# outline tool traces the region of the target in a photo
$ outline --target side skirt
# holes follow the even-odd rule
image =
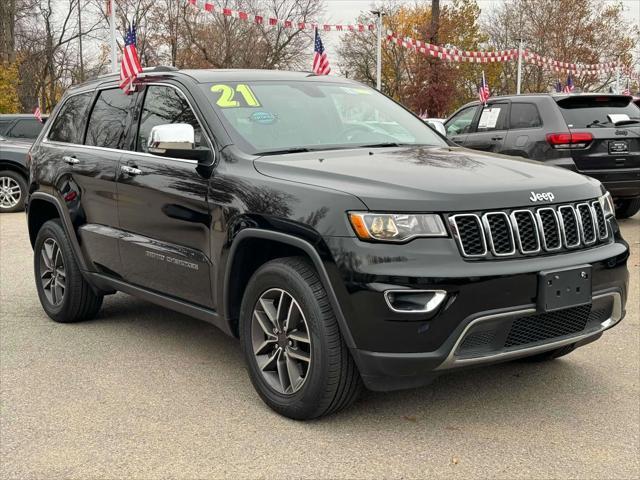
[[[90,283],[103,290],[116,290],[145,300],[158,305],[195,318],[205,321],[214,325],[228,335],[233,336],[227,327],[227,322],[216,311],[195,305],[161,294],[157,292],[133,285],[100,273],[90,272],[83,272],[85,277]]]

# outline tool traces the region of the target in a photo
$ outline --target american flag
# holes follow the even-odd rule
[[[42,115],[41,110],[39,106],[37,106],[34,111],[33,114],[36,119],[41,123],[43,123],[42,119]]]
[[[631,93],[630,82],[628,78],[627,80],[626,87],[622,93],[624,94],[622,95],[631,95]]]
[[[574,86],[572,78],[570,74],[569,73],[567,80],[567,82],[563,90],[564,93],[569,93],[573,92],[574,88]]]
[[[121,79],[120,88],[124,90],[127,93],[133,90],[133,82],[138,74],[142,72],[142,68],[139,61],[136,46],[136,32],[135,25],[132,25],[128,30],[125,40],[125,44],[122,56],[121,64],[120,79]]]
[[[315,40],[313,62],[313,71],[318,75],[328,75],[331,71],[327,57],[327,56],[317,29],[316,28],[315,35]]]
[[[485,76],[484,72],[483,70],[481,82],[478,88],[478,97],[481,103],[486,104],[486,103],[490,96],[490,92]]]

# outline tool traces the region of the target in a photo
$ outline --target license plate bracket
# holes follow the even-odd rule
[[[592,269],[591,265],[583,265],[574,268],[542,271],[538,274],[538,290],[537,307],[540,312],[548,312],[581,305],[590,304],[592,301]]]
[[[615,155],[620,154],[624,154],[628,153],[628,142],[625,140],[611,140],[608,144],[608,149],[610,154],[614,154]]]

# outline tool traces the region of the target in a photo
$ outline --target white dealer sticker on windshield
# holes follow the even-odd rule
[[[489,108],[484,109],[482,113],[479,121],[478,128],[495,128],[497,123],[501,108],[497,107]]]

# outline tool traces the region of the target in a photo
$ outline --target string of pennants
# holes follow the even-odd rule
[[[407,48],[431,57],[453,62],[488,63],[505,62],[517,60],[518,56],[518,48],[499,51],[469,51],[435,45],[408,37],[403,37],[393,31],[387,31],[387,42]],[[553,71],[573,74],[577,76],[584,75],[592,75],[615,72],[617,67],[616,62],[592,64],[569,63],[542,56],[525,48],[522,53],[523,60],[528,63],[548,68]],[[621,67],[621,73],[636,81],[640,81],[640,74],[629,68]]]
[[[341,24],[325,24],[314,22],[306,22],[290,20],[286,20],[265,16],[252,14],[247,12],[216,6],[211,1],[205,0],[185,0],[187,3],[210,13],[217,14],[249,22],[260,25],[271,26],[279,26],[286,29],[309,30],[332,31],[359,32],[372,31],[376,28],[375,24],[351,24],[347,25]]]

